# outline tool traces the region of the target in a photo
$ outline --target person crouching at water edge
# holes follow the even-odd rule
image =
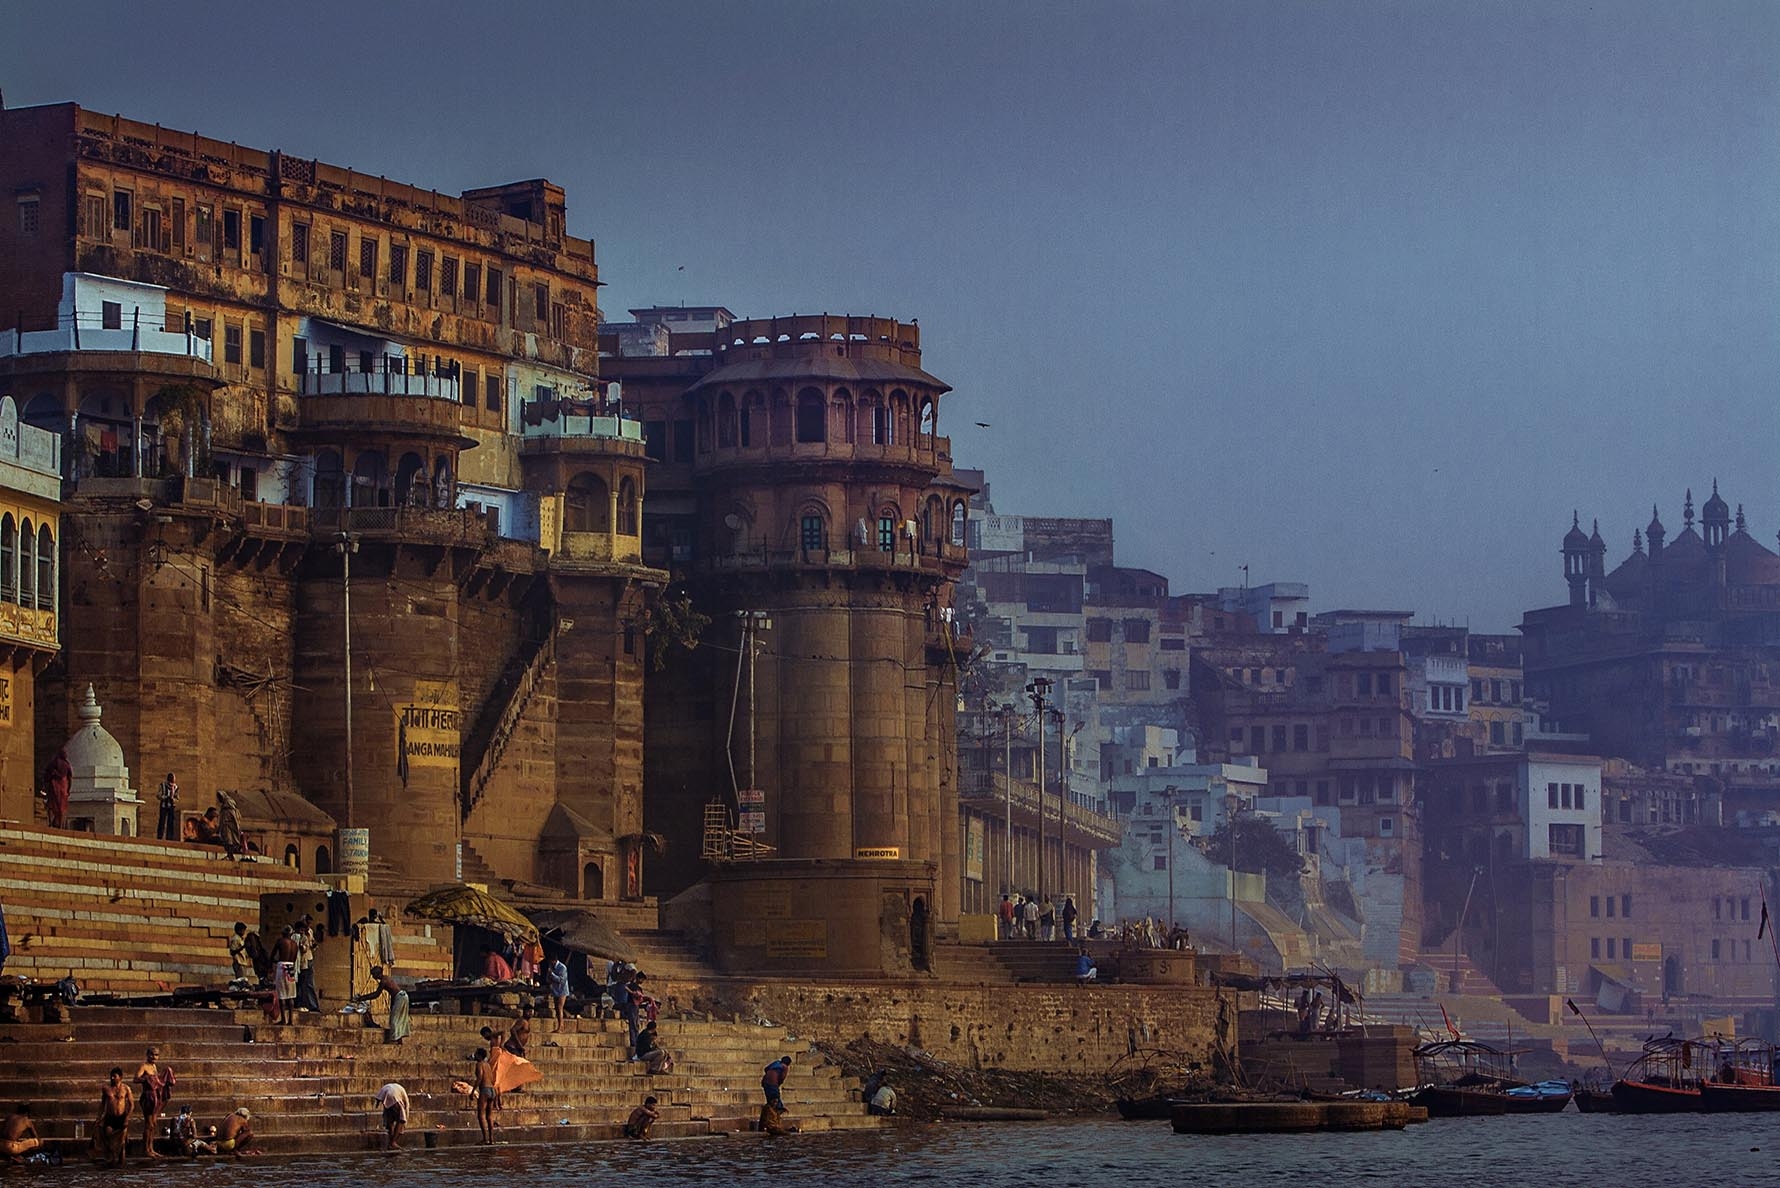
[[[238,1107],[226,1118],[214,1146],[218,1154],[231,1154],[237,1159],[241,1159],[252,1153],[251,1144],[254,1136],[251,1126],[251,1113],[247,1107]]]
[[[19,1102],[13,1115],[7,1119],[0,1131],[0,1150],[11,1163],[19,1163],[42,1146],[41,1140],[36,1132],[30,1104]]]
[[[646,1097],[643,1103],[632,1111],[623,1127],[623,1133],[626,1138],[634,1140],[647,1140],[654,1124],[659,1119],[658,1099],[652,1095]]]

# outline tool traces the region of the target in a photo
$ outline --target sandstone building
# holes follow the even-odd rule
[[[0,174],[15,206],[0,219],[0,279],[12,348],[0,357],[0,389],[17,401],[23,422],[60,438],[66,507],[58,604],[75,629],[35,708],[45,744],[72,732],[76,693],[96,685],[111,729],[142,772],[176,771],[187,789],[297,790],[343,825],[369,827],[374,853],[398,876],[419,884],[485,871],[599,899],[641,894],[643,643],[649,591],[666,577],[642,562],[640,529],[646,462],[641,426],[604,406],[598,375],[594,244],[566,234],[564,192],[542,179],[447,196],[339,167],[59,105],[0,111]]]

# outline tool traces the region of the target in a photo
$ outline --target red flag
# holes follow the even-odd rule
[[[1461,1034],[1458,1028],[1454,1025],[1449,1017],[1443,1004],[1440,1007],[1443,1018],[1447,1028],[1455,1040],[1461,1038]]]

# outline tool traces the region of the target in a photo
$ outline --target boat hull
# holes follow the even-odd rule
[[[1675,1113],[1698,1112],[1703,1110],[1701,1092],[1696,1088],[1684,1088],[1641,1082],[1621,1080],[1613,1085],[1612,1094],[1619,1113]]]
[[[1437,1086],[1430,1086],[1418,1090],[1406,1099],[1413,1104],[1425,1108],[1431,1118],[1475,1116],[1499,1116],[1508,1112],[1506,1097],[1498,1092]]]
[[[1702,1084],[1700,1091],[1701,1105],[1708,1112],[1761,1112],[1780,1111],[1780,1086],[1709,1083]]]
[[[1551,1114],[1561,1112],[1569,1106],[1573,1095],[1566,1093],[1518,1097],[1511,1094],[1505,1094],[1506,1112],[1510,1114]]]
[[[1584,1089],[1576,1092],[1574,1098],[1579,1112],[1588,1113],[1620,1113],[1617,1101],[1610,1090]]]

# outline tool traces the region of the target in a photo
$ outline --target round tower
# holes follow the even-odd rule
[[[889,319],[823,316],[735,322],[713,337],[709,367],[684,390],[674,413],[696,426],[688,483],[698,513],[684,574],[696,607],[713,620],[705,638],[716,644],[699,669],[665,673],[651,704],[651,736],[672,741],[678,760],[651,766],[650,812],[683,818],[738,787],[752,794],[732,806],[772,853],[765,861],[723,862],[717,869],[717,958],[732,967],[886,970],[920,968],[929,922],[955,917],[960,862],[953,753],[956,674],[947,645],[951,587],[964,567],[963,492],[951,479],[950,445],[937,431],[946,384],[922,370],[918,326]],[[802,931],[774,921],[729,930],[722,912],[795,875]],[[892,928],[886,905],[894,899],[907,909]]]

